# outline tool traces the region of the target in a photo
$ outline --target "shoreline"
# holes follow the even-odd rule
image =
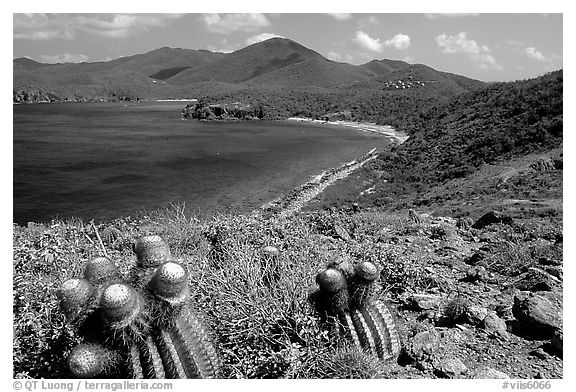
[[[294,121],[306,123],[312,123],[320,125],[344,127],[353,129],[364,132],[373,133],[388,137],[393,141],[400,144],[406,141],[409,137],[401,132],[397,131],[390,125],[380,125],[373,123],[363,123],[350,121],[340,120],[331,121],[314,119],[301,117],[289,117],[284,121]]]
[[[266,203],[253,212],[252,215],[262,215],[270,212],[278,218],[288,218],[300,210],[321,193],[328,187],[340,180],[344,179],[352,173],[374,159],[378,156],[374,147],[368,153],[357,159],[343,164],[336,168],[333,168],[316,175],[310,180],[296,188]]]

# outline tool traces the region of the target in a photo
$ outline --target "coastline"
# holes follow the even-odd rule
[[[373,123],[364,123],[340,120],[331,121],[314,119],[301,117],[290,117],[285,120],[288,121],[294,121],[324,125],[344,127],[351,128],[359,131],[373,133],[388,137],[394,142],[401,144],[407,140],[409,136],[406,135],[401,132],[397,131],[390,125],[380,125]]]
[[[353,172],[374,159],[378,156],[374,147],[368,153],[357,159],[343,164],[339,167],[330,169],[315,176],[310,180],[289,192],[263,205],[257,210],[253,212],[253,215],[260,215],[269,212],[279,218],[286,218],[291,216],[302,208],[321,193],[329,186],[334,184],[334,183],[347,177]]]

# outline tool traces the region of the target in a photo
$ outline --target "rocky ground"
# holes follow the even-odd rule
[[[397,312],[405,349],[391,376],[400,378],[431,377],[468,378],[480,375],[492,378],[505,375],[512,378],[562,378],[563,237],[562,222],[562,148],[536,154],[484,167],[465,179],[451,181],[408,199],[391,201],[388,212],[378,212],[384,216],[398,214],[403,217],[404,225],[386,220],[379,231],[371,234],[378,247],[382,248],[397,261],[389,266],[405,265],[402,271],[389,272],[383,295]],[[369,215],[383,208],[371,207],[368,198],[357,195],[375,184],[361,169],[311,202],[306,209],[325,208],[350,212],[356,210]],[[343,225],[354,241],[354,225]],[[394,274],[408,276],[401,279]]]
[[[404,347],[397,363],[388,369],[388,377],[401,378],[563,378],[562,341],[562,233],[551,226],[544,230],[490,212],[470,227],[470,221],[406,213],[405,226],[395,224],[381,227],[376,236],[376,245],[392,262],[383,264],[381,274],[383,287],[380,295],[397,314],[397,323]],[[362,227],[342,223],[337,231],[347,234],[338,236],[340,241],[356,242],[362,235],[356,232]]]

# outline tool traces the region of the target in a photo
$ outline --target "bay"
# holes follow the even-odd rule
[[[248,212],[299,185],[322,171],[356,158],[372,149],[389,143],[387,138],[350,129],[302,123],[254,121],[220,122],[203,122],[180,119],[179,112],[185,104],[181,102],[152,103],[80,103],[13,105],[13,221],[20,224],[48,221],[53,218],[79,217],[84,219],[107,220],[164,207],[172,203],[185,203],[188,213],[204,216],[219,212]]]

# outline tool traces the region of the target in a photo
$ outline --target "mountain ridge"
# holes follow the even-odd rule
[[[220,83],[265,88],[269,86],[284,87],[305,86],[331,88],[353,83],[370,82],[410,69],[415,66],[399,60],[373,60],[363,65],[354,65],[329,60],[317,52],[289,39],[276,37],[250,45],[230,53],[213,52],[203,49],[189,49],[162,47],[146,53],[122,57],[108,61],[76,63],[45,64],[30,59],[18,58],[13,60],[14,75],[13,91],[48,93],[54,96],[53,100],[105,100],[113,96],[123,96],[127,99],[152,99],[189,96],[195,93],[198,86],[208,83]],[[457,75],[471,88],[484,85],[483,82]],[[436,70],[435,78],[445,73]],[[132,84],[126,83],[130,78]]]

